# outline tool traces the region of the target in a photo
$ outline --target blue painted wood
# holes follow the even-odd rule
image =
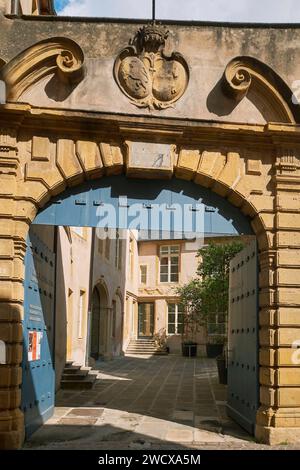
[[[24,343],[22,369],[22,396],[21,405],[25,418],[25,432],[27,438],[50,418],[54,411],[55,387],[54,354],[54,286],[55,258],[54,254],[34,233],[34,229],[31,229],[27,242],[27,249],[25,261],[24,306],[23,335]],[[33,361],[28,361],[29,337],[29,332],[37,332],[42,334],[40,359]]]
[[[257,411],[259,404],[259,388],[258,341],[258,276],[257,253],[257,242],[255,238],[250,244],[231,261],[230,266],[229,305],[228,340],[228,389],[227,410],[228,414],[250,433],[254,435]]]
[[[148,229],[157,230],[165,228],[171,231],[180,229],[180,224],[176,217],[171,218],[169,223],[169,214],[173,212],[174,205],[179,205],[185,215],[190,211],[193,215],[193,224],[190,230],[195,231],[196,226],[197,204],[204,213],[204,226],[200,229],[206,236],[223,235],[253,234],[249,219],[227,201],[208,189],[187,181],[176,179],[168,180],[151,180],[129,179],[124,176],[113,176],[86,183],[78,187],[68,189],[63,193],[50,201],[38,214],[34,222],[36,224],[63,226],[99,227],[108,226],[112,228],[128,228],[137,214],[131,214],[135,204],[140,204],[145,206],[142,212],[143,220],[140,230]],[[117,220],[112,216],[104,222],[99,215],[99,211],[106,209],[109,205],[114,208],[117,215]],[[165,210],[160,218],[160,222],[154,223],[152,214],[161,205],[165,205]],[[130,216],[125,220],[126,208]],[[150,216],[152,223],[149,228]]]

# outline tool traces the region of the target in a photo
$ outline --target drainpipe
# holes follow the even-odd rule
[[[90,340],[91,318],[92,303],[93,283],[93,275],[94,259],[95,241],[96,229],[92,228],[91,250],[90,261],[89,287],[88,299],[88,303],[87,326],[87,332],[86,347],[85,362],[85,366],[88,366],[88,363],[90,351]]]
[[[10,11],[11,15],[13,15],[18,16],[19,10],[19,0],[11,0],[11,13]]]

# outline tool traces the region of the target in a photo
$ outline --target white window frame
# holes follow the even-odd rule
[[[180,245],[161,245],[159,251],[159,282],[165,284],[176,284],[179,282],[180,264]],[[171,270],[171,258],[172,258],[177,256],[178,260],[178,278],[176,281],[172,281],[171,278],[172,275]],[[161,265],[162,258],[168,258],[168,273],[167,271],[168,278],[166,281],[162,281],[162,263]],[[172,254],[171,249],[175,247],[178,249],[178,253],[173,253]],[[169,249],[167,253],[162,253],[162,250],[165,249],[165,248]]]
[[[178,314],[181,313],[183,314],[183,305],[182,307],[182,311],[178,311],[180,304],[175,302],[168,302],[167,307],[167,334],[170,336],[176,335],[180,335],[183,333],[179,332],[178,331]],[[175,317],[175,332],[171,333],[170,331],[169,333],[169,309],[170,305],[174,305],[175,307],[175,313],[174,311]],[[183,326],[183,323],[179,323],[182,324]]]
[[[211,321],[212,318],[210,318],[208,322],[207,323],[207,332],[208,336],[217,336],[215,335],[222,336],[226,336],[227,334],[227,322],[225,321],[220,321],[220,317],[222,317],[223,316],[225,320],[227,318],[226,317],[225,313],[219,312],[221,313],[215,313],[210,315],[212,316],[210,317],[214,316],[214,321]],[[214,330],[212,333],[211,330],[211,326]]]
[[[129,261],[128,265],[129,273],[129,279],[131,280],[133,279],[134,267],[135,258],[134,247],[134,239],[135,238],[131,237],[129,239]]]
[[[120,245],[121,241],[120,238],[119,231],[117,228],[116,232],[115,247],[115,266],[118,270],[119,269],[120,263]]]

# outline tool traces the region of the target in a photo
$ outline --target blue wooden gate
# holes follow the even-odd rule
[[[249,218],[243,215],[240,210],[232,205],[225,199],[208,189],[191,182],[177,179],[165,180],[152,180],[130,179],[123,176],[108,177],[98,180],[86,182],[78,187],[68,188],[60,195],[52,199],[37,215],[34,224],[44,225],[89,227],[134,228],[130,225],[136,218],[136,212],[131,210],[137,205],[141,207],[141,211],[144,215],[141,220],[140,230],[142,231],[148,228],[156,232],[170,231],[174,233],[182,231],[182,220],[174,216],[174,208],[181,208],[182,216],[192,215],[191,227],[188,231],[197,232],[197,235],[210,236],[253,234]],[[152,217],[158,207],[165,209],[159,218]],[[112,216],[108,218],[99,216],[100,213],[110,212],[112,209]],[[200,215],[203,220],[200,228],[196,222]],[[128,208],[128,218],[124,216]]]
[[[54,309],[55,255],[37,236],[31,228],[27,243],[27,249],[25,261],[24,308],[23,333],[24,341],[22,371],[23,375],[22,384],[22,401],[21,405],[25,418],[25,432],[27,438],[53,415],[54,408],[55,386],[54,357]]]
[[[168,217],[168,213],[173,213],[174,207],[180,207],[183,218],[188,212],[193,214],[192,232],[199,236],[196,213],[202,212],[201,236],[210,237],[226,235],[253,234],[249,218],[245,217],[238,208],[233,207],[228,201],[207,189],[188,181],[173,179],[169,181],[136,180],[128,179],[124,176],[115,176],[87,182],[78,187],[69,188],[62,194],[52,199],[39,213],[34,221],[35,225],[93,227],[130,228],[131,220],[135,218],[135,213],[130,215],[130,209],[137,204],[146,215],[140,226],[140,231],[149,228],[148,220],[158,207],[165,206],[165,212],[150,230],[161,231],[163,226],[173,232],[181,230],[181,220],[174,216]],[[22,408],[25,414],[26,430],[27,436],[40,426],[53,413],[55,381],[53,354],[54,316],[54,282],[55,260],[53,253],[31,230],[26,259],[23,378],[22,393]],[[251,394],[256,386],[257,363],[255,358],[257,353],[256,328],[254,318],[257,313],[257,308],[252,310],[250,323],[254,331],[248,334],[247,330],[250,326],[239,327],[239,313],[234,311],[231,317],[233,334],[229,338],[236,357],[229,366],[229,411],[239,422],[252,423],[256,408],[256,395],[249,399],[241,393],[244,382],[251,379]],[[119,216],[106,221],[99,216],[99,209],[108,211],[112,209]],[[33,357],[33,344],[36,340],[40,341],[40,355]],[[243,350],[243,340],[251,337],[254,343],[247,342],[247,349]],[[250,418],[244,411],[245,406],[250,409]],[[245,374],[248,365],[255,368]],[[233,295],[240,298],[248,292]],[[122,217],[128,208],[128,218]],[[248,322],[242,312],[242,321]],[[250,298],[256,299],[256,292]],[[169,225],[164,222],[169,219]],[[251,270],[251,276],[256,275]],[[256,250],[254,256],[256,263]],[[244,415],[248,417],[239,419]]]
[[[230,264],[229,307],[228,342],[228,391],[227,410],[229,415],[250,433],[254,434],[256,415],[259,403],[258,358],[258,278],[257,245],[255,238],[247,247],[237,254]]]

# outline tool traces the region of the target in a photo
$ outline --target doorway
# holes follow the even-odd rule
[[[44,226],[45,233],[50,233],[49,227],[60,227],[59,252],[63,267],[67,261],[69,268],[59,270],[67,275],[62,277],[58,272],[57,285],[64,294],[69,293],[66,314],[74,310],[73,323],[67,322],[62,308],[63,302],[56,302],[59,307],[59,314],[56,328],[72,330],[72,335],[68,334],[68,358],[76,363],[84,363],[87,348],[84,348],[88,329],[90,336],[90,354],[93,359],[109,359],[117,347],[118,327],[122,322],[117,322],[117,312],[122,313],[122,306],[117,309],[116,298],[117,292],[131,293],[132,285],[136,280],[134,276],[139,270],[135,269],[132,276],[129,268],[129,247],[130,237],[124,238],[124,249],[120,250],[118,238],[103,237],[93,241],[93,229],[100,228],[107,234],[115,228],[131,230],[131,212],[125,220],[123,215],[133,205],[138,203],[142,211],[147,211],[148,217],[140,218],[144,224],[139,229],[140,233],[145,232],[147,227],[159,234],[158,238],[166,233],[176,234],[180,233],[182,217],[175,217],[173,209],[178,208],[183,215],[187,206],[193,217],[190,229],[194,235],[197,220],[195,214],[203,214],[202,232],[197,233],[205,238],[221,236],[253,235],[249,219],[223,199],[206,188],[198,187],[194,183],[175,180],[169,182],[127,180],[122,176],[106,177],[102,182],[85,182],[80,188],[68,188],[62,195],[58,195],[43,208],[36,217],[32,229]],[[134,333],[139,339],[152,340],[158,329],[167,325],[158,319],[160,310],[149,298],[152,291],[157,295],[163,295],[163,290],[153,290],[157,282],[167,284],[178,279],[168,275],[167,279],[155,276],[156,271],[154,267],[146,278],[145,292],[134,291],[135,298],[138,303],[138,322],[135,317]],[[103,273],[96,274],[99,263],[93,263],[93,285],[91,305],[88,298],[84,301],[84,294],[89,292],[89,277],[92,273],[86,260],[91,259],[91,251],[94,244],[93,252],[100,256]],[[119,281],[112,289],[112,279],[109,260],[119,275],[124,270],[130,281],[125,291],[119,289]],[[99,214],[105,209],[111,214],[116,212],[118,217],[110,217],[108,228],[104,217],[99,220]],[[53,353],[62,358],[59,349],[63,343],[61,334],[57,334],[57,340]],[[156,225],[151,225],[152,218],[149,214],[154,213],[158,207],[161,212]],[[25,297],[25,318],[31,317],[30,304]],[[26,281],[30,280],[29,257],[26,261]],[[179,269],[190,270],[187,254],[185,265],[178,264]],[[195,249],[185,239],[187,253]],[[43,267],[39,284],[36,288],[41,288],[45,268]],[[91,307],[90,327],[87,320],[89,304]],[[172,273],[173,262],[168,264],[168,273]],[[24,375],[23,391],[29,379]],[[54,405],[54,396],[51,392],[51,411]],[[120,264],[120,253],[126,253]],[[253,376],[254,385],[257,386],[257,377]],[[56,360],[55,369],[60,365]],[[198,211],[198,205],[203,209]],[[157,249],[154,257],[157,259]],[[77,247],[80,252],[77,256]],[[64,283],[68,276],[69,281]],[[168,213],[173,214],[167,218]],[[128,337],[131,332],[127,331]]]
[[[154,332],[154,303],[140,303],[138,307],[138,338],[153,338]]]
[[[99,355],[100,337],[100,298],[99,293],[97,288],[93,289],[92,300],[91,323],[91,337],[90,356],[95,359],[98,359]]]

